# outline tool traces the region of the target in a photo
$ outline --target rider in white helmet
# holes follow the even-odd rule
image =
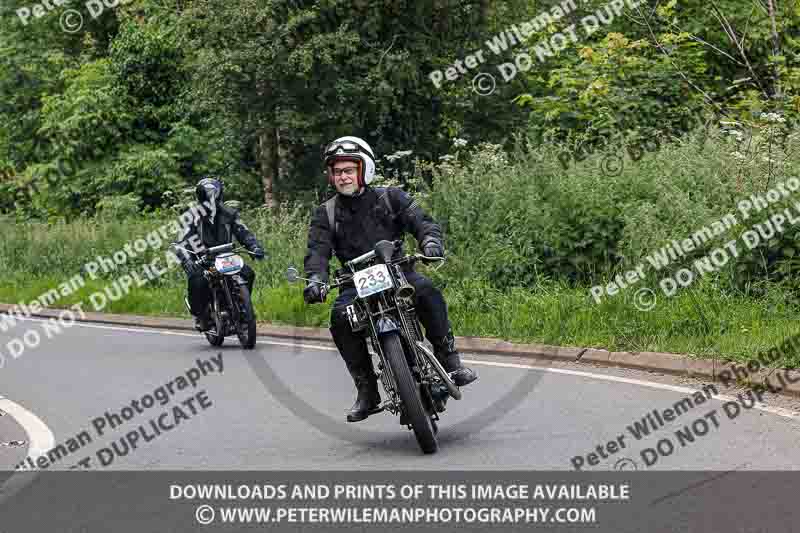
[[[377,242],[401,240],[407,231],[414,235],[422,252],[428,257],[445,257],[441,228],[407,193],[397,188],[374,188],[370,186],[375,176],[375,155],[370,145],[359,137],[345,136],[332,141],[325,149],[323,157],[329,180],[338,193],[314,211],[308,237],[308,247],[304,264],[307,277],[326,284],[329,278],[329,261],[334,253],[341,264],[372,250]],[[331,313],[331,334],[356,385],[358,396],[347,416],[349,423],[363,420],[378,409],[380,399],[373,365],[364,337],[352,332],[344,310],[357,295],[355,287],[341,289]],[[414,299],[418,315],[437,357],[459,387],[478,379],[475,372],[461,364],[448,318],[447,306],[442,294],[427,278],[406,267],[405,274],[408,281],[415,289]],[[307,303],[325,302],[326,295],[323,286],[310,282],[303,293]],[[396,255],[403,255],[402,248]]]

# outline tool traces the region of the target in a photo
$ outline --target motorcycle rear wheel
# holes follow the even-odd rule
[[[397,383],[397,391],[402,401],[403,409],[409,420],[419,445],[423,452],[427,454],[435,453],[438,449],[438,442],[431,418],[426,412],[420,395],[419,384],[414,380],[405,355],[398,333],[390,333],[381,337],[381,346]]]

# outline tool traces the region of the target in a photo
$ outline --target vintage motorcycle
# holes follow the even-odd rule
[[[207,340],[212,346],[222,346],[226,337],[236,333],[243,349],[253,349],[256,343],[256,318],[246,280],[239,274],[245,262],[237,252],[243,251],[252,255],[250,251],[242,247],[234,249],[234,244],[230,243],[210,248],[202,252],[196,253],[172,242],[173,247],[186,251],[197,258],[196,263],[203,267],[205,277],[209,282],[213,297],[209,305],[210,316],[214,319],[214,329],[203,332]],[[185,298],[184,302],[191,315],[189,300]]]
[[[355,287],[358,295],[345,310],[353,332],[360,332],[369,337],[373,350],[378,356],[377,374],[386,394],[378,412],[385,410],[400,416],[400,423],[413,430],[419,445],[425,454],[435,453],[439,447],[437,440],[439,413],[444,411],[444,405],[448,396],[458,400],[462,397],[461,392],[429,348],[424,344],[421,326],[414,308],[414,288],[407,281],[401,267],[407,264],[412,266],[417,261],[428,263],[443,261],[443,258],[432,258],[419,254],[393,259],[394,254],[401,245],[401,241],[379,241],[373,250],[347,262],[342,270],[337,271],[334,283],[328,284],[299,277],[297,269],[291,266],[287,271],[287,278],[291,283],[300,279],[324,285],[327,293],[331,288]]]

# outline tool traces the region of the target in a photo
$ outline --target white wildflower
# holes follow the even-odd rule
[[[385,159],[390,162],[394,162],[399,159],[406,157],[412,154],[413,152],[411,149],[406,151],[398,151],[390,155],[384,156],[384,160]]]
[[[453,145],[456,147],[462,147],[467,145],[468,141],[464,139],[460,138],[456,138],[454,139],[453,140]]]
[[[743,133],[737,130],[731,129],[732,130],[727,130],[727,133],[732,136],[736,138],[737,141],[741,141],[743,138]]]
[[[768,122],[772,122],[783,123],[785,122],[785,118],[781,117],[779,114],[772,112],[770,113],[763,113],[762,112],[761,117]]]

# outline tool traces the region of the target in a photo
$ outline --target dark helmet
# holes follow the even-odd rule
[[[219,206],[223,204],[223,183],[219,180],[209,177],[201,180],[197,185],[195,190],[197,201],[201,204],[208,202],[213,202],[214,205]]]

